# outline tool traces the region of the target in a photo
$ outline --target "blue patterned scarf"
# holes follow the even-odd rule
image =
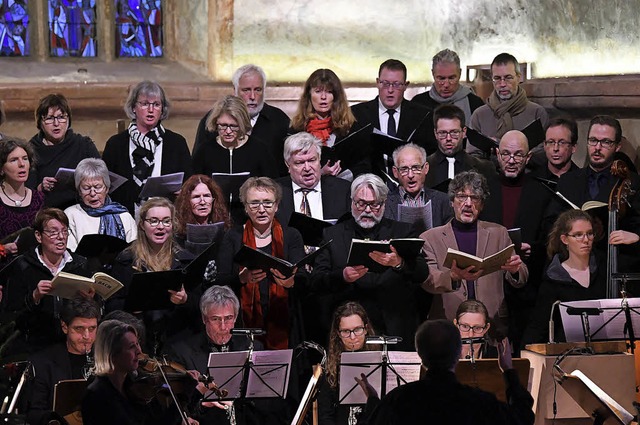
[[[104,205],[99,208],[91,208],[82,203],[79,204],[87,214],[92,217],[100,217],[99,234],[104,234],[117,237],[123,240],[126,240],[126,233],[121,219],[118,215],[128,211],[124,206],[116,202],[111,201],[110,197],[107,195]]]

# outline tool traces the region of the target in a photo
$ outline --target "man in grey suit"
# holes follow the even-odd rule
[[[425,187],[425,180],[429,171],[429,165],[426,159],[426,151],[421,147],[411,142],[395,149],[393,153],[394,166],[392,170],[395,178],[400,185],[389,192],[385,206],[385,217],[395,220],[402,221],[399,212],[399,205],[410,207],[423,207],[430,205],[432,221],[432,227],[442,226],[453,217],[453,211],[450,202],[445,194]],[[420,231],[428,230],[424,226]]]
[[[505,283],[515,287],[523,287],[528,279],[528,269],[518,255],[512,255],[498,271],[482,276],[482,270],[477,270],[470,266],[464,269],[457,267],[455,260],[450,269],[443,265],[449,247],[482,258],[496,253],[512,244],[506,228],[498,224],[477,220],[488,194],[488,186],[484,177],[473,171],[457,174],[449,185],[449,196],[454,210],[455,218],[445,225],[428,230],[420,236],[425,242],[423,249],[429,266],[429,276],[423,284],[424,289],[436,295],[433,299],[429,319],[445,318],[453,321],[459,304],[468,299],[476,299],[485,304],[493,325],[502,332],[506,332],[507,312],[504,300],[504,287]]]

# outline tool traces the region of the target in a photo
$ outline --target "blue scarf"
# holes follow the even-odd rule
[[[100,217],[99,234],[104,234],[117,237],[123,240],[126,240],[126,233],[121,219],[118,215],[128,211],[124,206],[116,202],[111,201],[110,197],[107,195],[104,205],[101,207],[96,209],[89,207],[82,203],[79,204],[87,214],[92,217]]]

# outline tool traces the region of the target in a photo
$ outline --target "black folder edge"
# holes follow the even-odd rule
[[[140,311],[159,310],[171,308],[173,305],[170,300],[170,296],[167,290],[179,291],[183,283],[183,273],[182,269],[173,269],[173,270],[154,272],[144,272],[134,273],[132,279],[125,302],[124,311]],[[172,278],[167,286],[162,287],[154,284],[153,277],[161,273],[167,274]],[[166,300],[157,305],[149,306],[153,299],[149,294],[153,293],[158,299]]]
[[[269,263],[270,268],[274,268],[281,272],[286,277],[291,276],[294,268],[298,268],[311,262],[323,250],[331,244],[334,240],[330,240],[319,247],[313,252],[307,255],[294,264],[288,262],[288,261],[271,256],[259,250],[243,245],[234,257],[234,262],[247,267],[242,263],[248,255],[254,256],[256,252]],[[270,274],[269,269],[264,271]]]
[[[97,234],[85,234],[82,238],[76,248],[75,253],[87,258],[96,257],[104,252],[117,254],[127,248],[131,244],[124,240],[111,235]],[[113,247],[115,249],[108,249]]]
[[[499,143],[485,135],[469,127],[468,126],[466,134],[468,142],[474,146],[482,151],[490,154],[492,148],[499,148]]]
[[[334,225],[329,222],[317,219],[298,212],[293,212],[290,217],[288,224],[288,226],[296,229],[302,234],[304,245],[313,246],[319,246],[322,240],[323,230]],[[310,232],[303,232],[304,227],[313,227],[317,226],[320,231],[316,235],[316,228],[312,229],[313,234]],[[309,226],[305,226],[308,222]]]

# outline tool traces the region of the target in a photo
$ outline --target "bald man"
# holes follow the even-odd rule
[[[539,181],[525,173],[525,168],[531,156],[526,136],[518,130],[511,130],[504,134],[496,151],[499,167],[499,176],[489,181],[490,194],[480,219],[501,224],[508,229],[521,228],[522,246],[520,254],[527,265],[530,273],[528,284],[522,288],[505,288],[505,297],[509,313],[509,336],[514,343],[514,347],[518,347],[523,333],[534,307],[545,261],[545,236],[542,225],[545,209],[551,200],[552,195]]]

